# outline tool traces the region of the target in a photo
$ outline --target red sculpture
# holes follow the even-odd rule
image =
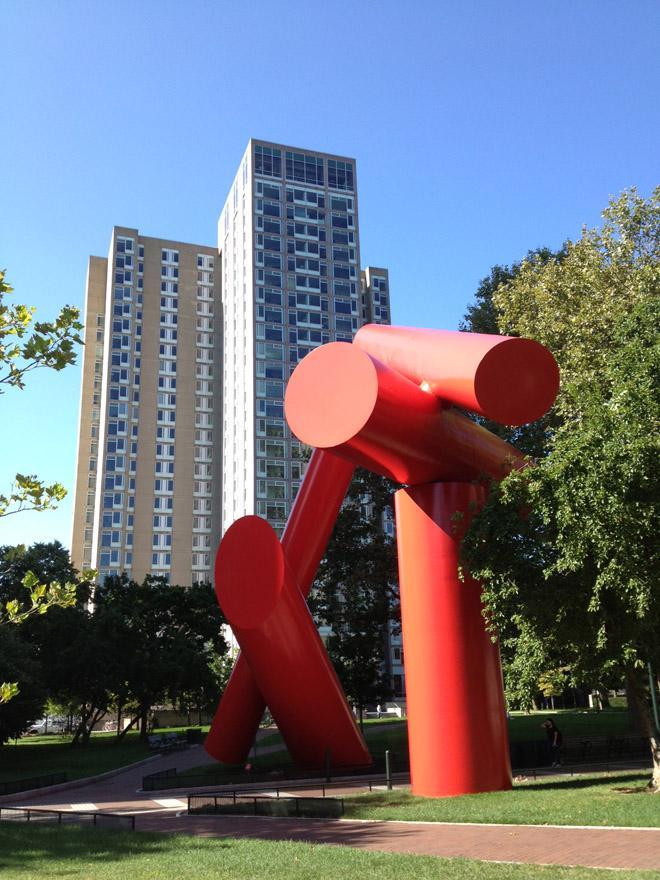
[[[395,495],[412,788],[416,795],[442,796],[511,788],[505,708],[498,648],[485,629],[479,583],[458,577],[459,544],[471,518],[484,502],[483,475],[498,479],[527,463],[514,448],[452,408],[459,405],[505,424],[518,425],[539,418],[555,401],[560,375],[552,354],[532,340],[474,334],[368,325],[359,330],[353,344],[332,343],[314,350],[296,367],[287,387],[284,410],[292,432],[315,449],[280,543],[272,528],[257,517],[243,517],[227,531],[216,556],[216,594],[242,650],[204,746],[216,759],[235,764],[246,758],[267,702],[296,763],[320,767],[329,757],[334,767],[365,765],[371,760],[304,601],[310,589],[355,466],[362,466],[407,485]]]

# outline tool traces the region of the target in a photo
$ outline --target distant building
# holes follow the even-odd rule
[[[303,473],[299,442],[292,437],[284,419],[283,403],[286,381],[298,362],[315,347],[331,341],[350,341],[358,327],[370,320],[389,323],[389,299],[386,270],[365,269],[365,290],[361,286],[357,180],[354,159],[260,141],[251,140],[241,161],[219,220],[218,246],[222,256],[222,294],[225,339],[223,453],[225,481],[223,487],[223,522],[228,524],[244,514],[255,513],[267,519],[278,531],[283,528]]]
[[[148,573],[162,575],[179,584],[210,579],[213,541],[220,534],[222,392],[221,387],[222,341],[220,307],[218,259],[216,248],[141,236],[136,228],[114,227],[108,258],[91,257],[88,271],[85,316],[85,334],[71,559],[78,568],[98,568],[101,577],[123,571],[140,581]]]
[[[107,258],[91,257],[88,270],[72,557],[77,568],[99,568],[101,577],[123,571],[139,581],[147,574],[159,574],[180,585],[212,578],[213,554],[224,529],[242,514],[257,513],[282,530],[304,471],[298,441],[291,437],[283,412],[284,387],[292,370],[310,350],[331,340],[349,341],[364,322],[390,323],[390,295],[387,269],[368,267],[360,272],[357,178],[354,159],[255,140],[250,140],[219,218],[218,248],[142,236],[135,228],[114,227]]]

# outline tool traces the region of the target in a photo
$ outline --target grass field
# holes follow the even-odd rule
[[[565,736],[600,735],[620,736],[630,733],[628,712],[624,707],[599,711],[593,710],[562,710],[554,712],[512,713],[509,719],[509,734],[511,742],[539,739],[544,739],[545,733],[541,729],[541,723],[545,718],[552,717]]]
[[[516,824],[607,825],[638,827],[660,827],[660,796],[644,791],[651,771],[645,773],[587,774],[569,778],[553,777],[515,782],[513,791],[434,799],[413,797],[406,790],[382,791],[345,798],[346,817],[365,819],[452,822],[474,822]]]
[[[620,736],[629,733],[628,716],[626,709],[613,709],[599,712],[592,710],[568,710],[556,712],[515,713],[508,719],[509,735],[511,742],[517,742],[533,740],[543,741],[546,735],[541,728],[542,720],[552,716],[566,737],[607,735]],[[381,757],[387,749],[395,755],[406,756],[408,744],[406,723],[398,719],[370,719],[364,723],[364,734],[371,753],[376,758]],[[277,745],[284,747],[281,737],[277,732],[260,739],[257,750],[257,759],[259,763],[265,762],[272,766],[272,761],[259,756],[259,748],[270,747]]]
[[[60,736],[25,737],[16,744],[10,743],[0,747],[0,782],[58,772],[67,772],[69,778],[73,779],[99,774],[141,760],[149,755],[148,747],[139,742],[138,734],[131,731],[121,743],[117,743],[114,734],[95,734],[88,745],[71,747],[69,738]],[[554,717],[565,736],[596,735],[604,734],[621,735],[628,732],[628,715],[624,708],[599,712],[591,710],[569,710],[552,713],[515,714],[508,720],[511,741],[542,740],[544,735],[540,726],[544,717]],[[398,719],[369,719],[364,725],[365,737],[372,755],[378,759],[389,749],[395,760],[397,756],[404,758],[407,752],[407,731],[405,723]],[[278,732],[262,737],[258,744],[256,762],[250,755],[250,760],[262,769],[268,770],[291,761]],[[188,772],[214,776],[220,772],[227,777],[227,781],[236,781],[243,776],[238,770],[215,765],[204,765]],[[261,749],[277,746],[282,746],[282,752],[264,755]]]
[[[16,744],[9,743],[0,747],[0,782],[65,771],[69,780],[95,775],[139,761],[150,755],[148,747],[140,742],[137,734],[129,733],[122,742],[116,742],[114,735],[94,735],[88,745],[72,747],[68,736],[25,737]]]
[[[604,870],[499,864],[458,859],[439,859],[432,857],[368,852],[351,848],[297,843],[225,839],[221,840],[83,829],[70,826],[55,828],[18,826],[14,823],[0,823],[0,874],[4,880],[42,880],[55,876],[87,880],[178,880],[189,877],[201,880],[314,880],[344,876],[356,880],[521,880],[612,880],[613,872]],[[616,880],[657,880],[657,871],[616,871]]]

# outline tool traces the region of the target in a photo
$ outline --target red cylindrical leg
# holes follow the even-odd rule
[[[259,689],[269,707],[295,762],[304,766],[322,767],[328,756],[333,766],[370,765],[371,759],[304,599],[294,581],[278,537],[269,524],[255,516],[246,516],[234,523],[223,537],[216,559],[216,592],[222,608],[241,646]]]
[[[414,795],[435,797],[511,789],[511,777],[506,716],[498,646],[491,641],[482,615],[481,586],[469,577],[459,581],[458,570],[460,543],[471,516],[484,502],[484,489],[468,483],[432,483],[398,491],[395,498],[412,788]]]
[[[312,454],[281,540],[289,566],[301,592],[306,597],[310,591],[318,566],[327,546],[337,515],[347,491],[354,471],[352,464],[330,453],[316,449]],[[246,758],[253,743],[266,706],[247,661],[240,653],[220,702],[204,744],[206,751],[217,760],[230,764],[242,763]]]

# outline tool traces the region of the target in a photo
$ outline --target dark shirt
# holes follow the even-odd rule
[[[558,745],[558,746],[562,744],[563,738],[561,731],[556,727],[553,728],[547,727],[546,732],[550,744],[554,744]]]

